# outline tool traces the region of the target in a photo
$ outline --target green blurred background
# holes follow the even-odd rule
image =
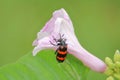
[[[29,52],[33,49],[32,44],[33,41],[36,37],[37,32],[39,31],[50,18],[52,14],[52,12],[58,9],[63,8],[67,11],[71,18],[72,19],[75,30],[76,35],[78,38],[82,46],[88,50],[90,52],[96,56],[104,60],[105,57],[108,56],[112,58],[116,49],[120,49],[120,0],[58,0],[9,0],[0,0],[0,66],[10,63],[14,62]],[[105,76],[99,73],[98,73],[91,71],[90,72],[88,76],[88,80],[105,80]]]

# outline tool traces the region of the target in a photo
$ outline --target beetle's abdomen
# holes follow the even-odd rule
[[[67,53],[67,46],[60,46],[57,51],[57,53],[56,58],[58,62],[63,62],[65,60]]]

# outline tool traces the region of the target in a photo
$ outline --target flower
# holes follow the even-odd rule
[[[59,47],[57,46],[51,45],[53,44],[57,45],[55,41],[55,39],[59,39],[60,38],[60,34],[64,39],[66,39],[67,48],[68,53],[72,54],[73,55],[84,63],[84,65],[88,66],[91,69],[98,72],[104,72],[106,68],[106,67],[105,63],[96,57],[91,54],[81,46],[76,37],[74,31],[73,25],[70,18],[69,17],[66,11],[62,8],[63,9],[57,10],[54,12],[52,17],[46,24],[40,32],[38,32],[37,37],[37,39],[33,42],[33,46],[35,46],[34,50],[33,51],[33,56],[35,56],[40,50],[47,49],[53,49],[55,50]]]
[[[107,65],[107,67],[105,71],[103,72],[108,76],[107,80],[112,80],[116,79],[120,80],[120,54],[119,50],[115,50],[117,51],[115,52],[113,60],[111,58],[107,57],[105,58],[105,62]]]

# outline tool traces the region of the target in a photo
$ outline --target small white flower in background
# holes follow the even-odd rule
[[[60,37],[59,34],[64,35],[63,38],[66,39],[67,48],[67,52],[73,55],[84,63],[84,65],[88,66],[91,69],[98,72],[104,72],[106,68],[106,64],[102,61],[96,57],[91,54],[82,47],[78,41],[75,35],[73,25],[70,18],[69,17],[67,13],[64,9],[59,9],[61,10],[56,10],[53,14],[52,18],[49,20],[40,32],[38,32],[37,37],[37,39],[33,42],[33,46],[35,46],[34,50],[33,51],[33,56],[35,56],[40,50],[47,49],[52,49],[56,50],[58,47],[51,44],[50,42],[54,43],[55,44],[56,44],[54,38],[57,39],[61,38]]]

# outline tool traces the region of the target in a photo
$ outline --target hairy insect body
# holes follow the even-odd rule
[[[58,47],[55,53],[56,54],[56,58],[58,62],[63,62],[66,58],[67,52],[67,48],[66,39],[61,37],[65,36],[63,35],[65,34],[61,35],[60,33],[60,38],[59,39],[53,38],[53,40],[57,43],[55,44],[50,41],[50,43],[54,46],[58,46]]]
[[[56,58],[58,62],[62,62],[66,59],[67,51],[67,44],[63,45],[60,45],[58,49],[56,51],[57,55],[56,53]]]

